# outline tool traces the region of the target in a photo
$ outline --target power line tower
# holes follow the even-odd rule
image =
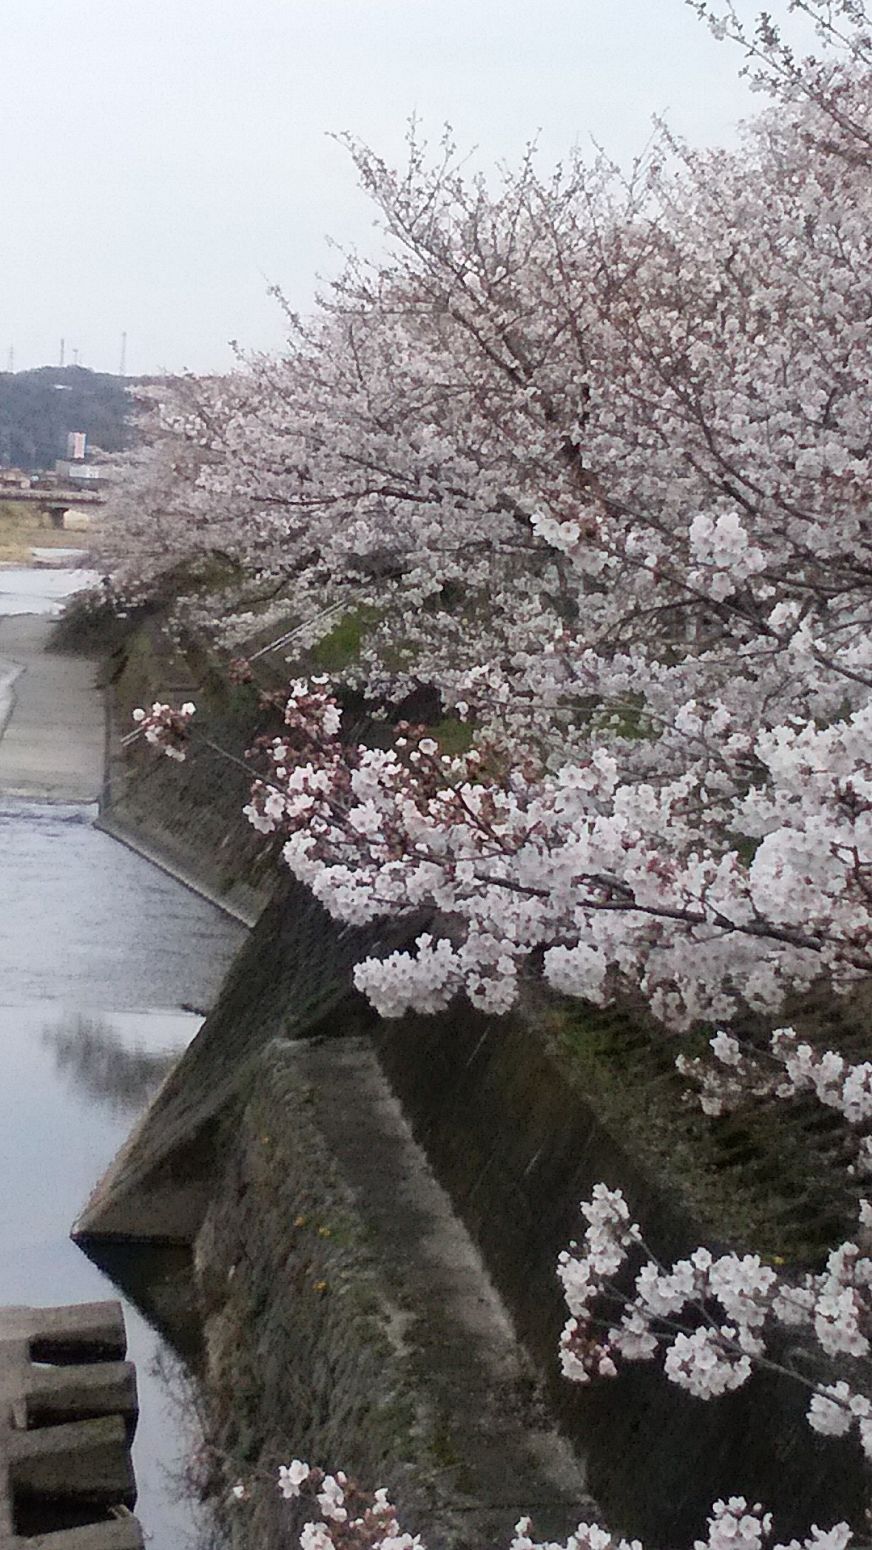
[[[9,374],[14,374],[14,364],[15,356],[14,345],[10,344],[8,352],[8,360],[7,369]]]

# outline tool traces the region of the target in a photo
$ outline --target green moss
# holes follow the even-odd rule
[[[604,701],[599,703],[591,715],[591,726],[593,730],[602,730],[629,740],[651,740],[658,735],[650,721],[646,719],[644,695],[630,693],[617,702]]]
[[[459,1469],[463,1463],[462,1457],[458,1449],[450,1419],[444,1414],[440,1414],[434,1420],[430,1436],[430,1450],[433,1463],[438,1470],[452,1471]]]
[[[753,1250],[774,1261],[816,1262],[831,1242],[833,1232],[848,1230],[855,1208],[841,1158],[832,1162],[830,1120],[813,1105],[760,1101],[743,1111],[712,1119],[704,1115],[673,1064],[678,1051],[696,1055],[706,1046],[704,1032],[691,1041],[677,1040],[637,1017],[569,1002],[548,1014],[547,1026],[569,1080],[578,1085],[612,1134],[659,1184],[663,1192],[680,1201],[712,1238]]]
[[[323,672],[336,673],[347,667],[359,659],[363,638],[378,621],[380,617],[378,610],[370,607],[360,607],[343,616],[333,627],[309,652],[309,659],[312,666]]]
[[[441,753],[454,757],[465,752],[471,747],[473,739],[473,731],[470,725],[453,716],[447,716],[430,726],[429,731],[439,744]]]

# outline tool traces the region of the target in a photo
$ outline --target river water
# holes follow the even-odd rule
[[[0,567],[0,617],[32,613],[45,614],[60,614],[66,599],[74,592],[90,585],[98,579],[96,573],[75,567],[75,561],[79,554],[76,550],[33,551],[37,557],[52,556],[55,563],[51,566],[39,567]],[[60,561],[72,562],[72,566]]]
[[[195,1034],[243,934],[237,923],[92,826],[97,808],[91,805],[14,800],[0,793],[0,1179],[0,1303],[56,1304],[118,1296],[112,1284],[68,1239],[71,1225],[173,1057]],[[167,1374],[175,1362],[159,1335],[124,1297],[130,1356],[137,1364],[141,1411],[134,1452],[139,1497],[137,1510],[152,1550],[182,1550],[198,1541],[195,1509],[179,1484],[180,1468],[192,1436]],[[0,681],[3,676],[3,615],[55,612],[64,593],[82,582],[78,573],[0,571]]]

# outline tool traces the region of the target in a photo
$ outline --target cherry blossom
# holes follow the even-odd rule
[[[557,1267],[569,1314],[559,1345],[563,1376],[579,1383],[618,1375],[620,1361],[652,1360],[662,1354],[664,1377],[696,1397],[707,1401],[742,1386],[759,1366],[769,1366],[796,1379],[809,1392],[808,1421],[816,1431],[842,1437],[855,1429],[867,1457],[872,1458],[872,1402],[861,1387],[852,1389],[842,1377],[830,1384],[771,1355],[770,1344],[781,1329],[805,1330],[820,1360],[849,1358],[860,1363],[872,1350],[872,1260],[853,1242],[844,1242],[829,1254],[824,1270],[798,1277],[780,1273],[755,1254],[713,1254],[704,1246],[667,1268],[652,1256],[621,1192],[600,1184],[580,1210],[588,1225],[581,1243],[573,1243],[561,1254]],[[870,1221],[870,1206],[864,1201],[860,1213],[861,1229]],[[625,1290],[630,1259],[637,1261],[630,1291]],[[616,1302],[621,1308],[620,1323],[611,1323]],[[867,1370],[858,1366],[860,1384],[868,1383]]]
[[[801,52],[765,17],[749,32],[732,4],[692,0],[716,33],[737,39],[754,82],[772,97],[734,152],[688,150],[663,128],[629,178],[601,157],[543,175],[533,154],[495,181],[467,173],[449,135],[432,151],[411,131],[406,166],[395,170],[353,139],[345,142],[384,229],[383,256],[351,262],[308,321],[290,314],[283,355],[243,358],[229,377],[163,388],[148,409],[149,442],[117,484],[102,540],[113,587],[121,601],[175,595],[179,636],[206,632],[241,681],[249,655],[273,650],[293,663],[281,730],[254,743],[248,821],[280,843],[283,862],[342,923],[425,919],[410,947],[357,965],[354,981],[384,1017],[443,1009],[456,994],[497,1015],[515,1005],[525,978],[540,973],[550,990],[601,1005],[642,999],[666,1032],[714,1028],[710,1059],[681,1062],[709,1114],[753,1096],[815,1095],[857,1136],[857,1171],[872,1166],[872,1069],[787,1026],[786,1001],[815,983],[844,998],[867,988],[872,967],[872,541],[869,513],[870,266],[872,125],[869,26],[861,0],[796,0],[822,34],[818,59]],[[872,1405],[861,1377],[872,1339],[872,1263],[862,1247],[872,1216],[813,1273],[793,1277],[752,1254],[714,1254],[702,1246],[670,1266],[657,1262],[620,1192],[600,1186],[583,1208],[585,1231],[557,1267],[568,1307],[559,1360],[571,1381],[615,1380],[624,1361],[661,1362],[666,1379],[705,1401],[745,1384],[787,1328],[816,1352],[822,1375],[804,1376],[810,1426],[834,1437],[854,1435],[872,1458]],[[283,1495],[307,1494],[322,1514],[302,1531],[305,1550],[412,1550],[388,1497],[295,1461],[279,1479]],[[765,1510],[738,1497],[714,1505],[704,1550],[761,1550],[771,1531]],[[136,733],[180,759],[198,737],[191,709],[157,703],[138,718]],[[343,620],[360,636],[335,686],[298,665]],[[439,714],[429,726],[407,726],[402,705],[422,685],[439,695]],[[363,696],[379,735],[353,735],[341,709],[349,688]],[[580,1524],[563,1550],[628,1550],[597,1525]],[[801,1550],[845,1550],[849,1530],[811,1528]],[[513,1550],[540,1550],[527,1519],[518,1524]],[[445,718],[466,731],[461,753],[440,729]]]
[[[349,1482],[350,1513],[338,1518],[332,1510],[325,1511],[323,1521],[306,1522],[298,1539],[303,1550],[427,1550],[424,1540],[403,1530],[387,1491],[383,1487],[370,1494],[354,1482]],[[694,1541],[694,1550],[763,1550],[771,1545],[772,1517],[760,1504],[751,1504],[742,1495],[713,1503],[705,1538]],[[645,1550],[640,1541],[621,1538],[598,1524],[582,1520],[564,1542],[544,1541],[536,1537],[532,1518],[521,1517],[505,1550]],[[841,1523],[826,1531],[814,1526],[804,1540],[771,1546],[771,1550],[846,1550],[852,1538],[848,1524]],[[310,1486],[310,1499],[322,1506],[318,1484],[328,1480],[319,1469],[302,1464],[304,1486]]]
[[[844,995],[872,968],[872,669],[868,479],[870,129],[867,44],[859,9],[808,6],[837,50],[803,63],[766,29],[745,44],[781,100],[752,124],[738,153],[687,151],[664,132],[629,186],[608,163],[571,159],[550,179],[529,158],[495,187],[464,173],[449,138],[434,156],[412,134],[407,168],[395,171],[354,141],[348,148],[385,227],[385,258],[351,263],[309,323],[290,317],[286,354],[248,359],[227,379],[183,383],[151,405],[157,440],[140,458],[178,529],[189,628],[211,627],[237,660],[253,631],[282,616],[276,651],[302,652],[348,615],[360,622],[360,650],[341,675],[392,723],[408,690],[429,683],[469,727],[471,748],[449,756],[429,728],[387,747],[353,746],[328,686],[297,679],[287,698],[288,737],[262,760],[247,816],[264,834],[281,834],[285,862],[341,921],[434,912],[416,947],[358,967],[357,983],[384,1016],[441,1008],[460,991],[485,1011],[506,1012],[533,964],[555,990],[600,1003],[641,995],[662,1024],[680,1031],[707,1020],[735,1037],[748,1010],[781,1021],[785,996],[823,979]],[[120,482],[117,535],[139,502],[138,532],[148,528],[150,500]],[[219,565],[226,591],[203,594],[206,564]],[[700,6],[712,22],[736,33],[735,15]],[[846,1111],[868,1104],[859,1070]],[[142,581],[175,564],[171,548]]]

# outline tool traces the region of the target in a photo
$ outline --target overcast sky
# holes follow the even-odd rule
[[[230,339],[261,349],[281,344],[281,318],[265,287],[276,281],[296,308],[310,305],[317,273],[328,275],[338,262],[326,239],[371,247],[372,218],[344,151],[329,138],[330,131],[352,130],[388,158],[401,155],[405,122],[414,111],[435,139],[446,119],[484,167],[519,155],[526,139],[538,132],[544,165],[592,135],[623,162],[645,145],[654,113],[666,112],[673,127],[696,144],[730,141],[737,122],[760,104],[736,78],[740,61],[734,48],[716,43],[680,0],[5,0],[0,19],[0,111],[3,127],[0,161],[0,370],[14,347],[15,369],[57,362],[61,335],[87,367],[118,371],[122,330],[127,330],[127,371],[218,370],[231,363]],[[787,0],[769,0],[768,10],[784,16]]]

